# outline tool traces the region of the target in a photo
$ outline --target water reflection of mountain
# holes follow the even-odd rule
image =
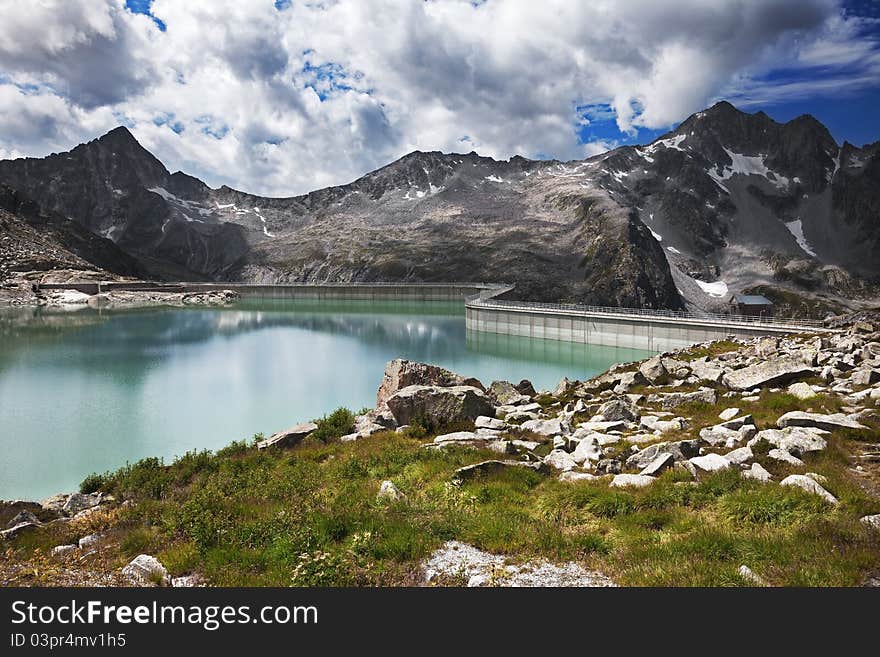
[[[430,343],[432,353],[439,357],[460,350],[464,339],[463,315],[455,313],[449,304],[364,304],[360,303],[304,304],[287,302],[258,304],[252,302],[231,308],[158,308],[100,312],[87,308],[68,313],[48,312],[44,309],[18,309],[0,314],[0,332],[4,337],[0,349],[0,367],[13,361],[16,351],[63,341],[65,361],[111,373],[115,370],[131,372],[131,365],[138,360],[147,365],[172,355],[174,348],[219,339],[228,339],[254,331],[284,328],[349,337],[368,345],[392,346],[394,351],[402,353],[424,350],[425,343]],[[49,349],[45,357],[56,358]]]

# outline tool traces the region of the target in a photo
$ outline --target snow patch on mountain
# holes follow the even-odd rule
[[[709,295],[716,298],[722,298],[728,294],[728,286],[724,281],[708,282],[701,281],[697,279],[693,279],[703,291]]]
[[[786,227],[795,239],[799,247],[810,256],[815,257],[818,256],[804,236],[802,220],[798,219],[797,220],[785,223]]]
[[[777,187],[784,189],[788,187],[790,183],[789,179],[774,172],[765,165],[765,155],[749,156],[734,152],[724,147],[725,151],[732,161],[732,165],[726,165],[721,172],[717,174],[717,167],[707,173],[726,191],[730,191],[719,181],[726,181],[736,174],[762,176]]]

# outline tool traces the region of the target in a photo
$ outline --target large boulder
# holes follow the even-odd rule
[[[99,505],[102,497],[102,493],[92,493],[88,494],[76,493],[72,493],[67,499],[61,509],[64,514],[69,516],[73,516],[82,511]]]
[[[655,393],[648,396],[648,403],[652,404],[659,403],[664,410],[670,410],[687,403],[698,402],[710,404],[715,404],[717,401],[717,395],[716,391],[710,388],[700,388],[699,390],[691,392],[683,392]]]
[[[539,419],[524,421],[520,426],[522,430],[545,436],[550,436],[560,434],[564,432],[561,419],[559,417],[545,420]]]
[[[377,392],[377,408],[381,408],[391,396],[403,389],[412,385],[445,387],[460,386],[469,386],[484,390],[483,385],[476,379],[463,377],[453,372],[437,366],[401,359],[396,359],[387,363],[380,386]]]
[[[791,427],[809,427],[831,431],[837,429],[867,429],[867,427],[841,413],[831,414],[821,414],[798,411],[791,411],[783,415],[777,420],[777,424],[780,428]]]
[[[836,505],[838,501],[832,494],[825,489],[816,481],[812,478],[805,475],[794,474],[786,477],[779,484],[783,486],[794,486],[819,496],[832,505]]]
[[[639,371],[646,380],[653,384],[656,383],[662,379],[668,374],[662,362],[662,357],[658,355],[651,358],[641,363],[639,367]]]
[[[728,387],[734,390],[750,390],[754,388],[777,383],[810,375],[812,371],[811,366],[800,356],[785,356],[777,358],[773,358],[724,374],[723,383]]]
[[[498,405],[519,405],[531,403],[531,397],[521,393],[510,383],[506,381],[493,381],[487,392],[490,398]]]
[[[399,426],[408,425],[416,421],[422,421],[438,427],[466,420],[474,420],[480,416],[494,416],[494,406],[484,392],[478,388],[462,385],[446,387],[417,385],[410,385],[398,391],[388,398],[385,402]]]
[[[290,447],[299,443],[318,428],[317,424],[310,422],[295,425],[285,430],[273,434],[268,438],[261,441],[257,444],[258,449],[265,449],[271,447]]]
[[[651,464],[660,454],[667,453],[672,455],[675,461],[684,461],[699,454],[699,440],[685,440],[683,441],[655,443],[631,455],[626,461],[626,467],[628,468],[641,470]]]
[[[602,416],[603,421],[638,421],[641,416],[636,406],[631,403],[627,400],[619,399],[615,399],[602,404],[597,413]]]
[[[134,583],[143,586],[169,586],[171,582],[168,572],[161,562],[151,555],[141,554],[134,559],[126,566],[122,570],[122,575]]]
[[[756,441],[764,440],[775,447],[779,448],[799,457],[806,453],[822,451],[827,447],[827,443],[823,436],[827,432],[804,427],[787,427],[781,430],[773,429],[761,430],[755,437]]]

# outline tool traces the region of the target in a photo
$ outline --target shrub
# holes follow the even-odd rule
[[[80,492],[84,494],[94,493],[104,488],[107,483],[107,475],[104,475],[93,473],[83,479],[79,487]]]
[[[331,413],[316,421],[318,429],[311,434],[311,438],[325,443],[330,442],[352,432],[355,420],[353,413],[346,408],[340,407]]]

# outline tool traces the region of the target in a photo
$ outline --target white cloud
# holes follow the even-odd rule
[[[866,68],[865,60],[877,62],[878,45],[862,37],[863,19],[844,16],[837,0],[745,0],[735,3],[688,0],[664,4],[650,0],[574,3],[565,0],[445,1],[344,0],[293,4],[279,12],[271,0],[155,0],[151,10],[168,28],[162,33],[149,17],[126,11],[123,0],[6,0],[15,5],[0,29],[0,155],[38,155],[67,148],[125,122],[142,143],[173,169],[184,169],[214,185],[227,184],[258,193],[291,194],[348,181],[411,150],[471,150],[503,159],[515,154],[571,159],[591,155],[614,143],[608,140],[581,144],[577,132],[584,120],[575,108],[592,105],[598,120],[612,112],[621,130],[667,127],[725,92],[747,101],[761,93],[760,76],[773,68],[859,67],[850,85],[868,84],[877,68]],[[822,89],[822,78],[812,84],[801,79],[790,84]]]

